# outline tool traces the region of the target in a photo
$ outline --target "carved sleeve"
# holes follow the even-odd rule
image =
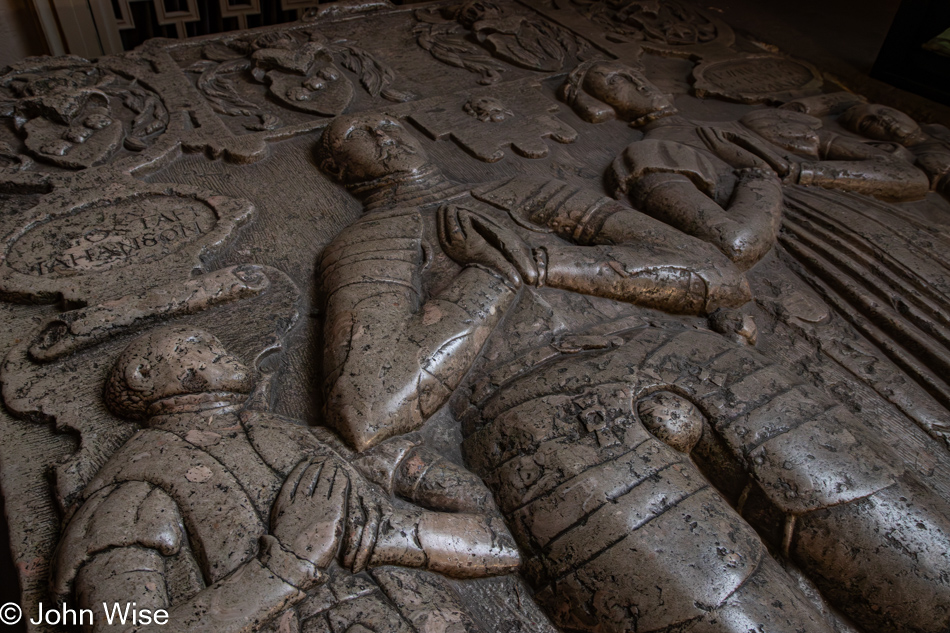
[[[324,578],[313,565],[284,550],[273,537],[264,536],[259,554],[230,574],[177,605],[170,605],[174,589],[166,584],[168,573],[166,558],[180,553],[186,541],[184,525],[176,503],[166,492],[146,482],[126,482],[102,489],[90,496],[70,520],[54,556],[51,586],[57,601],[70,603],[73,590],[80,608],[90,608],[95,614],[93,632],[126,630],[132,622],[107,617],[106,611],[135,602],[139,609],[165,609],[169,611],[168,624],[130,630],[182,631],[203,630],[222,632],[253,631],[267,619],[306,596],[306,590]]]
[[[742,270],[748,269],[761,259],[774,246],[781,223],[783,197],[781,184],[776,178],[757,171],[748,171],[740,177],[729,201],[724,207],[702,192],[686,177],[673,174],[654,174],[640,180],[631,193],[634,203],[654,218],[716,247]]]
[[[171,609],[166,625],[155,624],[129,629],[137,633],[156,633],[206,631],[218,633],[251,633],[257,631],[269,620],[307,596],[307,590],[325,579],[324,575],[308,562],[283,549],[275,538],[265,535],[261,540],[261,550],[258,557],[249,561],[229,575]]]
[[[857,192],[887,200],[910,200],[922,198],[930,188],[929,178],[921,170],[907,162],[880,149],[847,137],[828,133],[822,133],[821,161],[802,163],[797,182],[804,185],[814,185]]]
[[[116,548],[144,548],[166,556],[174,555],[180,551],[185,533],[180,513],[173,499],[162,490],[144,482],[128,482],[101,489],[90,496],[70,519],[55,553],[52,568],[51,587],[54,597],[59,601],[69,601],[79,570],[97,554]],[[115,595],[113,599],[124,599],[123,595]]]
[[[713,245],[744,271],[762,258],[774,245],[781,220],[782,198],[781,182],[764,170],[748,169],[736,173],[741,174],[733,186],[724,186],[733,177],[733,170],[725,163],[690,146],[668,140],[649,139],[631,144],[613,163],[608,173],[611,191],[618,196],[628,194],[637,208],[667,224]]]
[[[517,221],[554,232],[567,242],[538,250],[547,286],[624,301],[677,313],[704,314],[719,308],[742,305],[750,299],[750,291],[741,271],[714,248],[621,203],[591,191],[574,187],[559,181],[538,182],[517,179],[503,185],[476,191],[476,197],[509,211]],[[657,186],[675,183],[722,211],[687,178],[678,174],[657,173]]]
[[[328,248],[322,262],[322,284],[326,297],[325,366],[328,419],[355,450],[362,451],[386,438],[416,429],[448,399],[515,294],[496,276],[475,267],[466,268],[436,296],[425,298],[420,277],[424,261],[422,216],[415,210],[400,209],[365,217],[342,233]]]

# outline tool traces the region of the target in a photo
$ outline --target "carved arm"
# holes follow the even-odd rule
[[[328,248],[323,260],[323,288],[327,295],[325,335],[326,412],[328,420],[355,450],[362,451],[390,437],[414,430],[444,404],[478,354],[491,331],[515,297],[515,289],[502,278],[485,269],[472,266],[463,269],[438,295],[425,298],[420,277],[425,259],[422,246],[422,217],[416,210],[404,210],[368,216],[345,231]]]
[[[493,189],[484,189],[476,193],[481,199],[507,209],[520,224],[549,230],[567,242],[535,250],[542,283],[552,287],[630,302],[675,313],[706,314],[720,307],[743,305],[751,298],[749,287],[740,270],[714,248],[621,203],[591,191],[575,188],[561,182],[551,181],[539,186],[535,183],[515,180]],[[672,174],[659,174],[665,178],[682,178],[693,192],[713,204],[686,179]],[[749,204],[740,199],[739,205]]]
[[[871,145],[822,130],[820,134],[821,144],[821,161],[799,163],[798,174],[793,180],[799,184],[841,189],[870,195],[886,200],[910,200],[922,198],[931,187],[927,175],[910,163]]]

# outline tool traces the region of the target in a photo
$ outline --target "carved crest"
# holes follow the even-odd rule
[[[391,85],[395,77],[392,70],[365,50],[346,40],[330,41],[316,29],[277,31],[257,36],[230,40],[225,43],[213,41],[202,47],[203,59],[186,69],[197,74],[197,86],[217,112],[228,116],[252,118],[243,125],[249,130],[273,130],[283,124],[279,116],[265,111],[261,103],[241,87],[249,81],[267,86],[267,93],[284,107],[319,116],[333,116],[344,112],[353,99],[354,87],[350,79],[341,71],[341,67],[356,74],[360,84],[371,96],[396,101],[408,100],[409,95],[395,90]]]
[[[133,80],[128,80],[111,71],[80,58],[19,62],[5,75],[0,78],[0,116],[10,117],[22,137],[26,153],[42,162],[69,169],[83,169],[109,161],[121,148],[136,152],[144,149],[168,126],[168,112],[157,94]],[[15,156],[8,148],[3,154]]]

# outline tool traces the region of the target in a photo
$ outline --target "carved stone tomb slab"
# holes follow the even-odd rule
[[[26,630],[332,633],[724,633],[729,632],[946,633],[950,620],[950,132],[854,94],[809,64],[763,47],[689,0],[473,0],[394,6],[382,1],[330,3],[298,23],[182,41],[154,40],[120,57],[26,59],[0,71],[0,478]]]

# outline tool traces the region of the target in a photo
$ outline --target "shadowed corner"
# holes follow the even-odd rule
[[[19,604],[21,596],[19,581],[11,556],[9,531],[6,519],[5,506],[5,498],[0,494],[0,536],[0,605],[12,602]],[[16,624],[4,626],[4,630],[13,633],[27,633],[24,619]]]

